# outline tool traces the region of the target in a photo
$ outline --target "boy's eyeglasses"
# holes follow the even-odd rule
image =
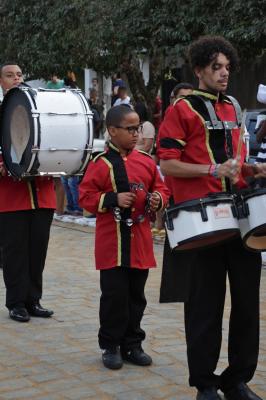
[[[138,134],[142,133],[143,129],[143,126],[141,125],[137,125],[139,126],[129,126],[125,127],[121,126],[115,126],[116,128],[121,129],[127,130],[129,134],[133,134],[132,135],[136,133]]]

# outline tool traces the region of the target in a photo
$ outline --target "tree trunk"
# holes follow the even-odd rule
[[[151,121],[156,97],[160,86],[161,80],[161,67],[162,69],[161,60],[157,57],[150,60],[150,73],[148,85],[146,87],[144,80],[139,61],[137,58],[132,56],[124,59],[121,67],[121,72],[125,73],[127,77],[129,85],[131,91],[133,96],[134,102],[141,101],[145,103],[147,107],[149,116]]]

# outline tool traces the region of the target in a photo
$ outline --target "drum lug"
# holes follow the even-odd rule
[[[35,110],[31,110],[32,117],[35,118],[39,118],[40,114],[41,113],[36,112]]]
[[[87,143],[85,148],[84,151],[92,152],[93,148],[93,146],[92,146]]]
[[[40,149],[38,146],[32,146],[31,153],[38,153]]]
[[[235,203],[231,206],[232,213],[234,218],[240,219],[239,218],[239,211]]]
[[[203,222],[207,222],[208,221],[208,217],[206,209],[202,202],[201,198],[200,200],[200,204],[201,208],[200,210],[201,216]]]
[[[165,214],[164,215],[166,226],[168,230],[172,231],[174,230],[173,219],[169,217],[168,212],[169,211],[165,210]]]
[[[232,213],[234,218],[240,219],[239,218],[239,210],[235,201],[236,197],[233,195],[232,194],[232,199],[233,205],[231,207]]]
[[[250,215],[249,208],[248,202],[247,204],[242,196],[241,195],[241,200],[238,205],[237,208],[237,218],[240,219],[244,219],[246,218]]]
[[[245,202],[243,206],[244,215],[246,216],[246,217],[250,215],[249,208],[249,207],[248,203]]]

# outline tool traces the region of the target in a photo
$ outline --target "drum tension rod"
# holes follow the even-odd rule
[[[40,149],[39,147],[35,146],[33,146],[31,150],[32,153],[37,153],[47,151],[51,152],[62,151],[89,151],[89,149],[85,149],[73,148],[56,148],[52,147],[47,149]]]
[[[50,112],[46,112],[48,113],[43,113],[41,114],[46,114],[50,116],[78,116],[79,114],[84,115],[86,114],[76,112],[72,113],[60,113]]]

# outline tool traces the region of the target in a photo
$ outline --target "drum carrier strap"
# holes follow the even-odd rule
[[[223,130],[225,131],[226,145],[226,149],[228,158],[233,158],[232,132],[232,129],[239,128],[241,127],[242,112],[239,104],[235,98],[231,96],[226,96],[230,101],[234,108],[236,117],[236,121],[222,121],[217,118],[215,110],[210,100],[206,98],[197,95],[197,98],[201,100],[204,104],[207,109],[210,120],[205,122],[207,129]]]

